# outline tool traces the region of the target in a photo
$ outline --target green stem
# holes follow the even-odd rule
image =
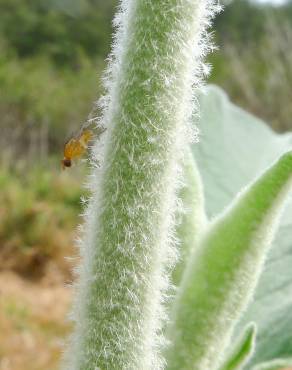
[[[84,255],[74,313],[76,325],[69,352],[66,357],[67,368],[71,370],[121,369],[134,370],[160,369],[163,365],[158,352],[161,345],[161,321],[164,314],[162,308],[163,294],[168,285],[167,272],[174,249],[173,237],[178,171],[184,149],[188,142],[187,133],[194,76],[200,72],[201,38],[209,13],[208,0],[133,0],[122,2],[121,24],[114,53],[114,62],[110,68],[109,95],[104,120],[108,125],[106,133],[103,164],[100,171],[93,167],[92,174],[101,173],[97,184],[92,183],[94,195],[91,200],[85,221],[85,230],[82,243]]]

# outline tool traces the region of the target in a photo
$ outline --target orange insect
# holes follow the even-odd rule
[[[89,142],[93,137],[93,131],[89,129],[85,128],[86,129],[81,129],[81,131],[66,142],[64,148],[64,159],[61,161],[62,165],[63,170],[67,167],[71,167],[72,165],[72,160],[80,158],[87,150]]]

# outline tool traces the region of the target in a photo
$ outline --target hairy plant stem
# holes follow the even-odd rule
[[[200,58],[203,53],[201,38],[210,14],[210,4],[208,0],[132,0],[122,2],[119,27],[110,68],[104,120],[107,127],[102,165],[100,171],[93,167],[92,174],[99,173],[99,179],[92,181],[91,186],[94,194],[90,202],[85,219],[85,228],[81,244],[82,262],[74,313],[75,329],[66,358],[66,367],[71,370],[122,369],[149,370],[162,368],[163,364],[159,354],[162,339],[160,331],[163,314],[162,306],[163,294],[168,287],[167,272],[174,249],[173,230],[179,167],[188,138],[187,123],[191,113],[192,84],[199,82],[194,77],[200,75]]]

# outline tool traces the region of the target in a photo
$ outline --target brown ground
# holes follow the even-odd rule
[[[60,273],[56,266],[48,264],[46,274],[39,280],[35,281],[26,279],[14,272],[8,271],[0,271],[0,370],[57,370],[62,348],[62,342],[68,331],[70,326],[66,319],[66,316],[69,309],[71,298],[71,294],[69,286],[65,287],[64,278]]]

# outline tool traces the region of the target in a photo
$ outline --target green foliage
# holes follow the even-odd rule
[[[255,1],[237,0],[231,2],[215,20],[215,39],[219,50],[209,57],[214,69],[209,81],[223,87],[237,104],[267,121],[269,125],[278,131],[285,131],[291,128],[291,107],[289,97],[291,93],[292,70],[290,44],[292,29],[291,17],[292,5],[291,1],[279,7],[267,4],[260,4]]]
[[[245,327],[242,334],[235,344],[231,345],[231,351],[228,351],[227,353],[225,362],[221,365],[220,370],[241,370],[251,357],[255,351],[256,331],[256,326],[253,322]]]
[[[100,0],[28,0],[0,0],[0,107],[2,134],[0,140],[0,154],[10,159],[21,156],[29,160],[38,156],[43,161],[48,153],[59,153],[69,133],[85,121],[95,99],[102,92],[97,83],[104,65],[103,61],[108,53],[110,45],[112,28],[111,23],[117,0],[104,1]],[[291,68],[290,63],[291,58],[288,51],[283,56],[282,49],[289,50],[290,35],[286,35],[285,24],[291,25],[291,1],[282,7],[260,6],[245,0],[237,0],[230,3],[215,21],[215,41],[221,50],[209,57],[214,69],[210,80],[215,83],[221,85],[238,104],[264,118],[278,130],[284,130],[290,127]],[[271,18],[275,18],[276,30],[267,28],[267,23]],[[269,34],[274,34],[273,39],[267,40]],[[269,56],[262,55],[269,50]],[[280,103],[288,99],[286,104]]]
[[[34,0],[25,1],[17,0],[0,0],[0,109],[2,134],[0,140],[0,155],[10,159],[23,157],[29,160],[39,158],[43,161],[48,153],[57,152],[61,154],[63,144],[70,134],[86,120],[96,98],[101,93],[97,82],[104,65],[104,59],[109,50],[111,34],[111,24],[115,1],[83,0],[44,1]]]
[[[3,59],[0,63],[0,104],[2,135],[1,151],[5,152],[5,148],[9,151],[13,147],[17,157],[26,156],[31,144],[30,134],[41,132],[43,128],[47,127],[49,137],[37,138],[36,146],[40,144],[39,140],[46,140],[49,152],[57,148],[61,156],[62,146],[70,132],[80,126],[80,123],[86,120],[88,113],[92,108],[95,97],[98,91],[97,82],[94,77],[96,73],[96,66],[84,58],[82,68],[74,73],[68,69],[58,70],[46,58],[36,58],[23,61],[15,59]],[[99,65],[98,70],[102,70]]]
[[[173,323],[170,329],[169,338],[172,342],[168,354],[169,369],[189,369],[194,368],[200,370],[216,368],[220,362],[223,351],[229,343],[231,334],[234,327],[248,303],[255,288],[267,250],[271,243],[281,210],[288,193],[291,189],[292,169],[292,152],[288,152],[243,192],[237,198],[224,213],[218,216],[214,222],[210,224],[198,247],[189,257],[182,281],[177,293],[172,315]]]
[[[223,210],[231,201],[241,189],[245,187],[284,152],[291,149],[292,143],[292,134],[278,135],[271,131],[263,122],[230,103],[224,93],[215,87],[208,87],[208,94],[201,97],[201,140],[199,144],[194,146],[194,154],[202,176],[206,203],[206,210],[208,217],[212,218]],[[279,230],[273,243],[273,247],[269,255],[254,298],[243,318],[240,326],[241,330],[250,321],[256,322],[258,329],[256,350],[252,359],[252,364],[270,360],[274,358],[291,356],[292,351],[291,328],[292,317],[291,312],[291,222],[291,200],[289,202],[280,224]]]
[[[0,0],[0,38],[5,44],[8,50],[20,57],[30,57],[38,55],[45,55],[59,65],[68,65],[73,68],[78,66],[82,60],[82,56],[104,58],[109,49],[111,30],[111,21],[113,14],[113,6],[116,2],[112,0],[107,0],[106,2],[97,0],[93,1],[87,0],[80,1],[76,0],[49,1],[41,0],[31,0],[27,1],[15,0]]]
[[[235,1],[231,1],[230,4],[224,7],[224,12],[218,15],[214,21],[214,25],[216,32],[217,39],[220,44],[224,43],[226,45],[230,41],[233,43],[240,45],[244,45],[251,40],[257,38],[256,41],[259,41],[265,31],[265,22],[267,13],[273,13],[273,7],[268,5],[263,8],[256,3],[245,0],[239,0]]]
[[[77,216],[81,209],[80,198],[82,194],[80,182],[76,178],[63,173],[58,174],[56,170],[37,167],[28,170],[16,170],[1,169],[0,176],[0,186],[1,190],[0,197],[0,234],[1,252],[0,259],[3,267],[7,269],[11,268],[28,277],[38,276],[42,273],[48,260],[53,260],[63,266],[62,257],[71,250],[72,238],[72,229],[76,223]],[[64,270],[68,269],[68,265]]]

